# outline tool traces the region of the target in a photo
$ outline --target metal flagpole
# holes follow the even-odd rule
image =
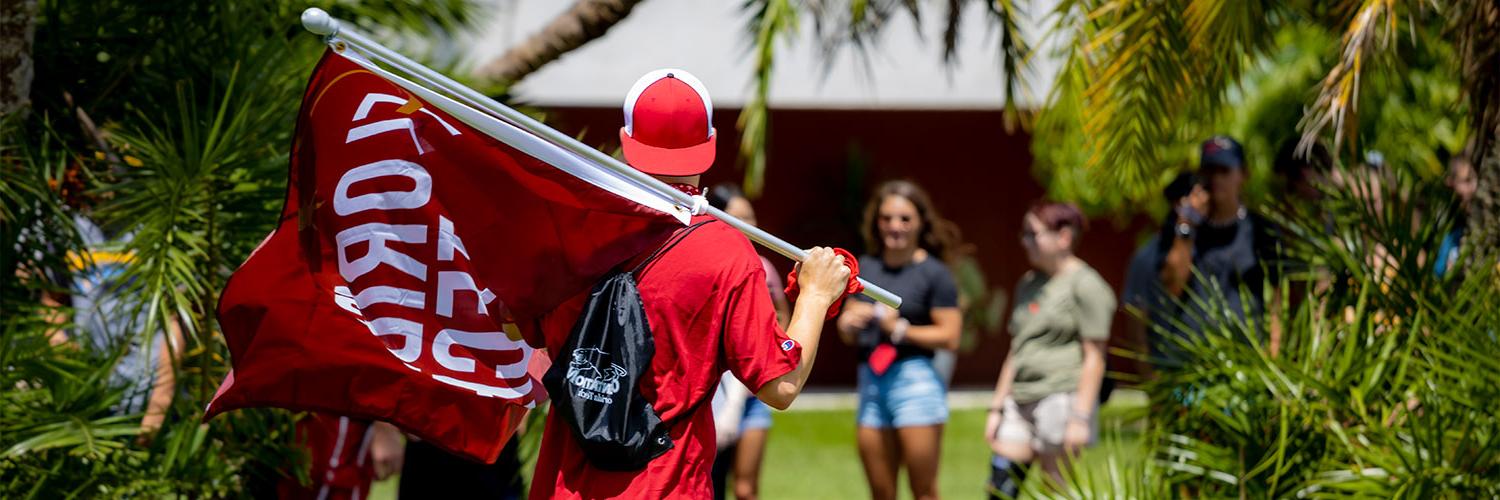
[[[613,171],[640,185],[685,207],[693,207],[697,204],[692,197],[593,148],[536,120],[381,45],[318,8],[308,8],[301,14],[301,22],[308,31],[324,37],[326,42],[337,49],[337,44],[342,43],[360,50],[362,54],[396,68],[422,82],[448,94],[470,106],[488,113],[557,145],[581,157]],[[805,251],[767,232],[738,219],[716,208],[708,206],[705,211],[744,233],[750,239],[799,263],[807,257]],[[899,308],[902,298],[861,278],[859,280],[865,287],[863,294],[889,306]]]

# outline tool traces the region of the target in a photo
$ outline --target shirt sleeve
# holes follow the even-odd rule
[[[935,266],[935,271],[931,273],[933,282],[931,308],[949,308],[958,307],[958,289],[951,270],[946,266]]]
[[[1156,244],[1154,240],[1141,246],[1129,262],[1122,292],[1122,302],[1144,310],[1149,309],[1151,289],[1157,280],[1158,269],[1155,265],[1154,253]]]
[[[1081,278],[1075,286],[1075,294],[1079,311],[1079,336],[1088,340],[1107,340],[1110,335],[1110,328],[1117,304],[1114,294],[1107,284],[1096,274],[1090,274]]]
[[[766,288],[766,278],[764,270],[756,266],[725,293],[719,310],[723,311],[722,333],[723,357],[729,371],[753,392],[758,393],[765,384],[795,369],[800,364],[802,345],[789,338],[777,323],[776,313],[769,293]]]

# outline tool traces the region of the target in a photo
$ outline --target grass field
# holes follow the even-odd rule
[[[769,499],[860,498],[869,496],[855,444],[854,411],[842,410],[785,412],[777,414],[768,447],[761,487],[762,497]],[[990,452],[982,437],[985,417],[984,409],[954,409],[944,433],[939,479],[940,495],[946,498],[979,498],[989,474]],[[1122,398],[1109,404],[1102,414],[1101,427],[1112,429],[1105,446],[1096,447],[1085,460],[1096,461],[1111,455],[1133,455],[1139,447],[1137,426],[1129,422],[1144,402],[1129,398]],[[911,498],[903,476],[900,488],[902,498]]]
[[[842,409],[777,412],[768,445],[761,484],[761,495],[768,499],[866,498],[868,493],[855,444],[854,409]],[[954,409],[944,433],[940,477],[940,494],[946,498],[980,498],[989,473],[990,453],[982,438],[985,413],[981,408]],[[1144,396],[1127,391],[1120,391],[1101,411],[1101,427],[1107,435],[1101,445],[1090,450],[1084,459],[1091,463],[1113,457],[1133,457],[1139,446],[1140,411],[1144,406]],[[394,499],[397,478],[377,484],[370,495],[372,499]],[[902,479],[901,498],[911,498]]]

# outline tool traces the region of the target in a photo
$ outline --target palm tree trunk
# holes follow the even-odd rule
[[[1462,66],[1473,133],[1477,134],[1471,159],[1477,176],[1477,191],[1470,206],[1465,242],[1479,264],[1486,265],[1495,262],[1500,245],[1500,45],[1500,4],[1487,0],[1470,0],[1454,4],[1454,22],[1462,51]]]
[[[493,82],[509,85],[514,83],[566,53],[604,35],[608,30],[627,16],[641,0],[579,0],[566,11],[554,19],[540,31],[480,68],[477,75]]]
[[[1475,257],[1478,264],[1487,265],[1496,261],[1497,252],[1500,248],[1500,130],[1491,131],[1490,148],[1476,165],[1477,189],[1469,209],[1468,224],[1464,243]]]
[[[0,3],[0,90],[0,117],[8,116],[12,113],[29,107],[29,97],[31,84],[34,74],[34,68],[31,56],[34,33],[37,2],[33,0],[6,0]]]

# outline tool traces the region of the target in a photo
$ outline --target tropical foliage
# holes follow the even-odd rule
[[[1180,343],[1190,361],[1183,368],[1159,373],[1145,385],[1153,397],[1149,461],[1129,464],[1111,460],[1075,468],[1065,489],[1073,496],[1106,498],[1339,496],[1492,497],[1499,494],[1494,360],[1500,357],[1500,288],[1488,239],[1470,237],[1459,271],[1438,275],[1434,268],[1440,240],[1463,221],[1442,184],[1441,151],[1458,152],[1473,134],[1477,165],[1495,128],[1497,11],[1488,2],[1305,1],[1071,0],[1050,3],[1048,12],[1027,12],[1041,2],[986,1],[1000,43],[996,51],[1008,77],[1008,96],[1037,57],[1059,57],[1064,62],[1038,115],[1017,115],[1031,127],[1038,173],[1055,196],[1098,210],[1135,206],[1159,214],[1158,188],[1179,171],[1190,168],[1198,141],[1216,132],[1243,138],[1251,159],[1252,199],[1281,205],[1275,217],[1286,233],[1287,270],[1271,287],[1282,306],[1243,320],[1214,294],[1189,298],[1217,317],[1216,326]],[[1324,199],[1308,206],[1289,206],[1271,179],[1271,159],[1285,139],[1331,144],[1349,179],[1381,178],[1383,182],[1324,187]],[[920,2],[856,1],[796,3],[814,18],[825,44],[867,50],[890,15],[922,16],[933,9]],[[947,2],[943,57],[950,57],[965,2]],[[1493,225],[1493,202],[1476,202],[1468,217],[1471,236]],[[1274,318],[1284,329],[1283,349],[1275,356],[1257,339]],[[1388,169],[1376,175],[1356,166],[1368,150],[1383,151]],[[1015,26],[1041,22],[1047,38],[1027,40]],[[1481,193],[1492,192],[1496,178],[1481,167]],[[751,16],[752,26],[771,26],[766,16]],[[775,41],[757,37],[762,52]],[[1057,487],[1032,485],[1035,495]],[[752,10],[778,2],[750,2]],[[1055,55],[1034,47],[1062,47]],[[765,136],[745,133],[747,143]]]
[[[1278,208],[1288,261],[1267,298],[1282,305],[1242,321],[1212,296],[1191,297],[1219,315],[1216,326],[1182,342],[1191,362],[1148,381],[1153,407],[1145,461],[1102,460],[1074,468],[1062,489],[1084,497],[1500,496],[1500,271],[1494,268],[1496,154],[1482,162],[1480,194],[1469,217],[1472,233],[1457,270],[1439,276],[1434,267],[1439,240],[1461,221],[1440,183],[1439,147],[1454,152],[1473,136],[1476,159],[1489,152],[1500,109],[1496,48],[1500,45],[1500,11],[1487,1],[1345,0],[1333,1],[1063,0],[1041,13],[1031,1],[993,0],[982,10],[998,30],[997,62],[1008,76],[1006,96],[1020,95],[1041,48],[1061,46],[1062,67],[1041,110],[1011,112],[1032,130],[1039,173],[1057,196],[1100,209],[1150,201],[1163,179],[1191,162],[1195,142],[1215,131],[1242,137],[1251,155],[1252,179],[1266,179],[1274,149],[1286,138],[1328,141],[1349,166],[1366,149],[1382,150],[1391,166],[1379,184],[1328,187],[1315,205]],[[291,414],[245,410],[205,424],[198,418],[226,368],[224,341],[211,315],[225,278],[274,225],[298,94],[320,49],[295,23],[304,2],[88,2],[41,0],[32,57],[38,62],[29,110],[0,119],[0,388],[0,496],[239,496],[259,493],[298,460],[289,446]],[[109,379],[123,352],[51,342],[69,308],[41,305],[43,293],[65,291],[82,244],[72,219],[80,214],[132,239],[111,248],[132,255],[120,294],[136,298],[147,321],[132,341],[145,350],[167,323],[180,320],[187,340],[175,360],[177,395],[160,431],[140,433],[141,415],[114,411],[124,392]],[[846,46],[868,51],[893,15],[931,16],[932,6],[914,1],[749,0],[745,4],[757,78],[752,100],[741,115],[749,192],[754,192],[765,169],[769,84],[777,49],[809,19],[829,55]],[[471,18],[467,0],[318,2],[342,18],[388,27],[374,31],[407,53],[419,52]],[[942,57],[951,58],[968,1],[946,2]],[[1274,356],[1255,339],[1273,318],[1285,329],[1282,350]],[[613,2],[627,7],[573,46],[617,22],[636,2]],[[1021,28],[1039,23],[1053,39],[1035,40]],[[987,287],[980,278],[964,284],[978,295]],[[1373,175],[1352,165],[1345,178]],[[1274,186],[1255,185],[1264,200]]]
[[[947,2],[940,8],[927,3],[895,0],[794,1],[747,1],[751,31],[781,33],[781,37],[753,36],[758,55],[771,55],[799,17],[811,17],[826,54],[847,46],[859,51],[878,50],[879,35],[893,16],[943,16],[946,27],[934,56],[951,62],[964,18],[975,14],[970,5],[981,4],[996,41],[997,63],[1006,75],[1005,96],[1013,118],[1031,127],[1037,173],[1057,198],[1071,200],[1102,214],[1124,207],[1158,206],[1157,190],[1179,170],[1190,167],[1197,142],[1215,133],[1233,133],[1247,144],[1254,167],[1251,191],[1263,195],[1271,184],[1268,166],[1283,138],[1300,136],[1305,145],[1324,139],[1344,158],[1353,160],[1374,148],[1433,177],[1442,170],[1436,150],[1461,151],[1472,130],[1480,130],[1475,164],[1495,130],[1499,83],[1495,46],[1500,45],[1500,15],[1489,1],[1434,2],[1400,0],[1332,1],[1102,0]],[[762,171],[754,167],[765,148],[764,120],[745,120],[742,150],[748,162],[746,185],[757,185]],[[756,95],[743,112],[761,116],[770,73],[757,73]],[[1042,58],[1062,63],[1056,75],[1038,75],[1036,69]],[[1028,97],[1043,97],[1036,113],[1014,109]],[[1048,96],[1026,96],[1033,83],[1051,90]],[[757,66],[768,68],[774,63],[762,59]]]
[[[305,78],[321,51],[315,38],[302,32],[296,21],[306,2],[104,2],[42,1],[37,12],[33,58],[38,62],[29,110],[6,117],[0,139],[0,221],[6,243],[0,253],[0,298],[4,315],[0,355],[0,495],[9,498],[72,496],[235,496],[263,493],[298,460],[289,445],[291,415],[277,411],[241,411],[205,424],[200,421],[202,410],[227,371],[226,347],[212,313],[226,277],[274,226],[284,191],[286,156]],[[43,292],[66,292],[73,272],[66,255],[85,255],[72,218],[87,217],[111,233],[133,235],[108,247],[131,257],[115,294],[130,298],[146,321],[120,348],[99,350],[75,341],[55,346],[49,340],[74,310],[39,305]],[[141,433],[142,414],[115,411],[124,391],[109,376],[129,346],[149,352],[168,322],[178,321],[187,339],[174,360],[176,395],[160,431]],[[415,2],[397,1],[323,2],[336,16],[387,27],[378,32],[398,42],[404,33],[439,39],[470,21],[467,1]]]
[[[1074,498],[1239,497],[1492,498],[1500,494],[1500,402],[1500,366],[1500,273],[1492,266],[1474,265],[1444,274],[1436,273],[1433,250],[1456,223],[1457,212],[1437,184],[1400,171],[1387,174],[1381,188],[1362,183],[1343,190],[1328,188],[1318,206],[1286,207],[1275,216],[1285,228],[1286,270],[1269,288],[1297,292],[1280,296],[1284,309],[1242,320],[1216,295],[1193,296],[1217,325],[1176,343],[1185,353],[1183,367],[1158,373],[1143,386],[1152,397],[1147,436],[1140,455],[1118,455],[1084,460],[1065,470],[1066,484],[1059,486],[1033,480],[1024,491],[1036,496],[1054,496],[1059,490]],[[1273,355],[1259,339],[1274,315],[1285,327],[1281,351]],[[1371,202],[1374,192],[1382,193],[1381,203]]]

